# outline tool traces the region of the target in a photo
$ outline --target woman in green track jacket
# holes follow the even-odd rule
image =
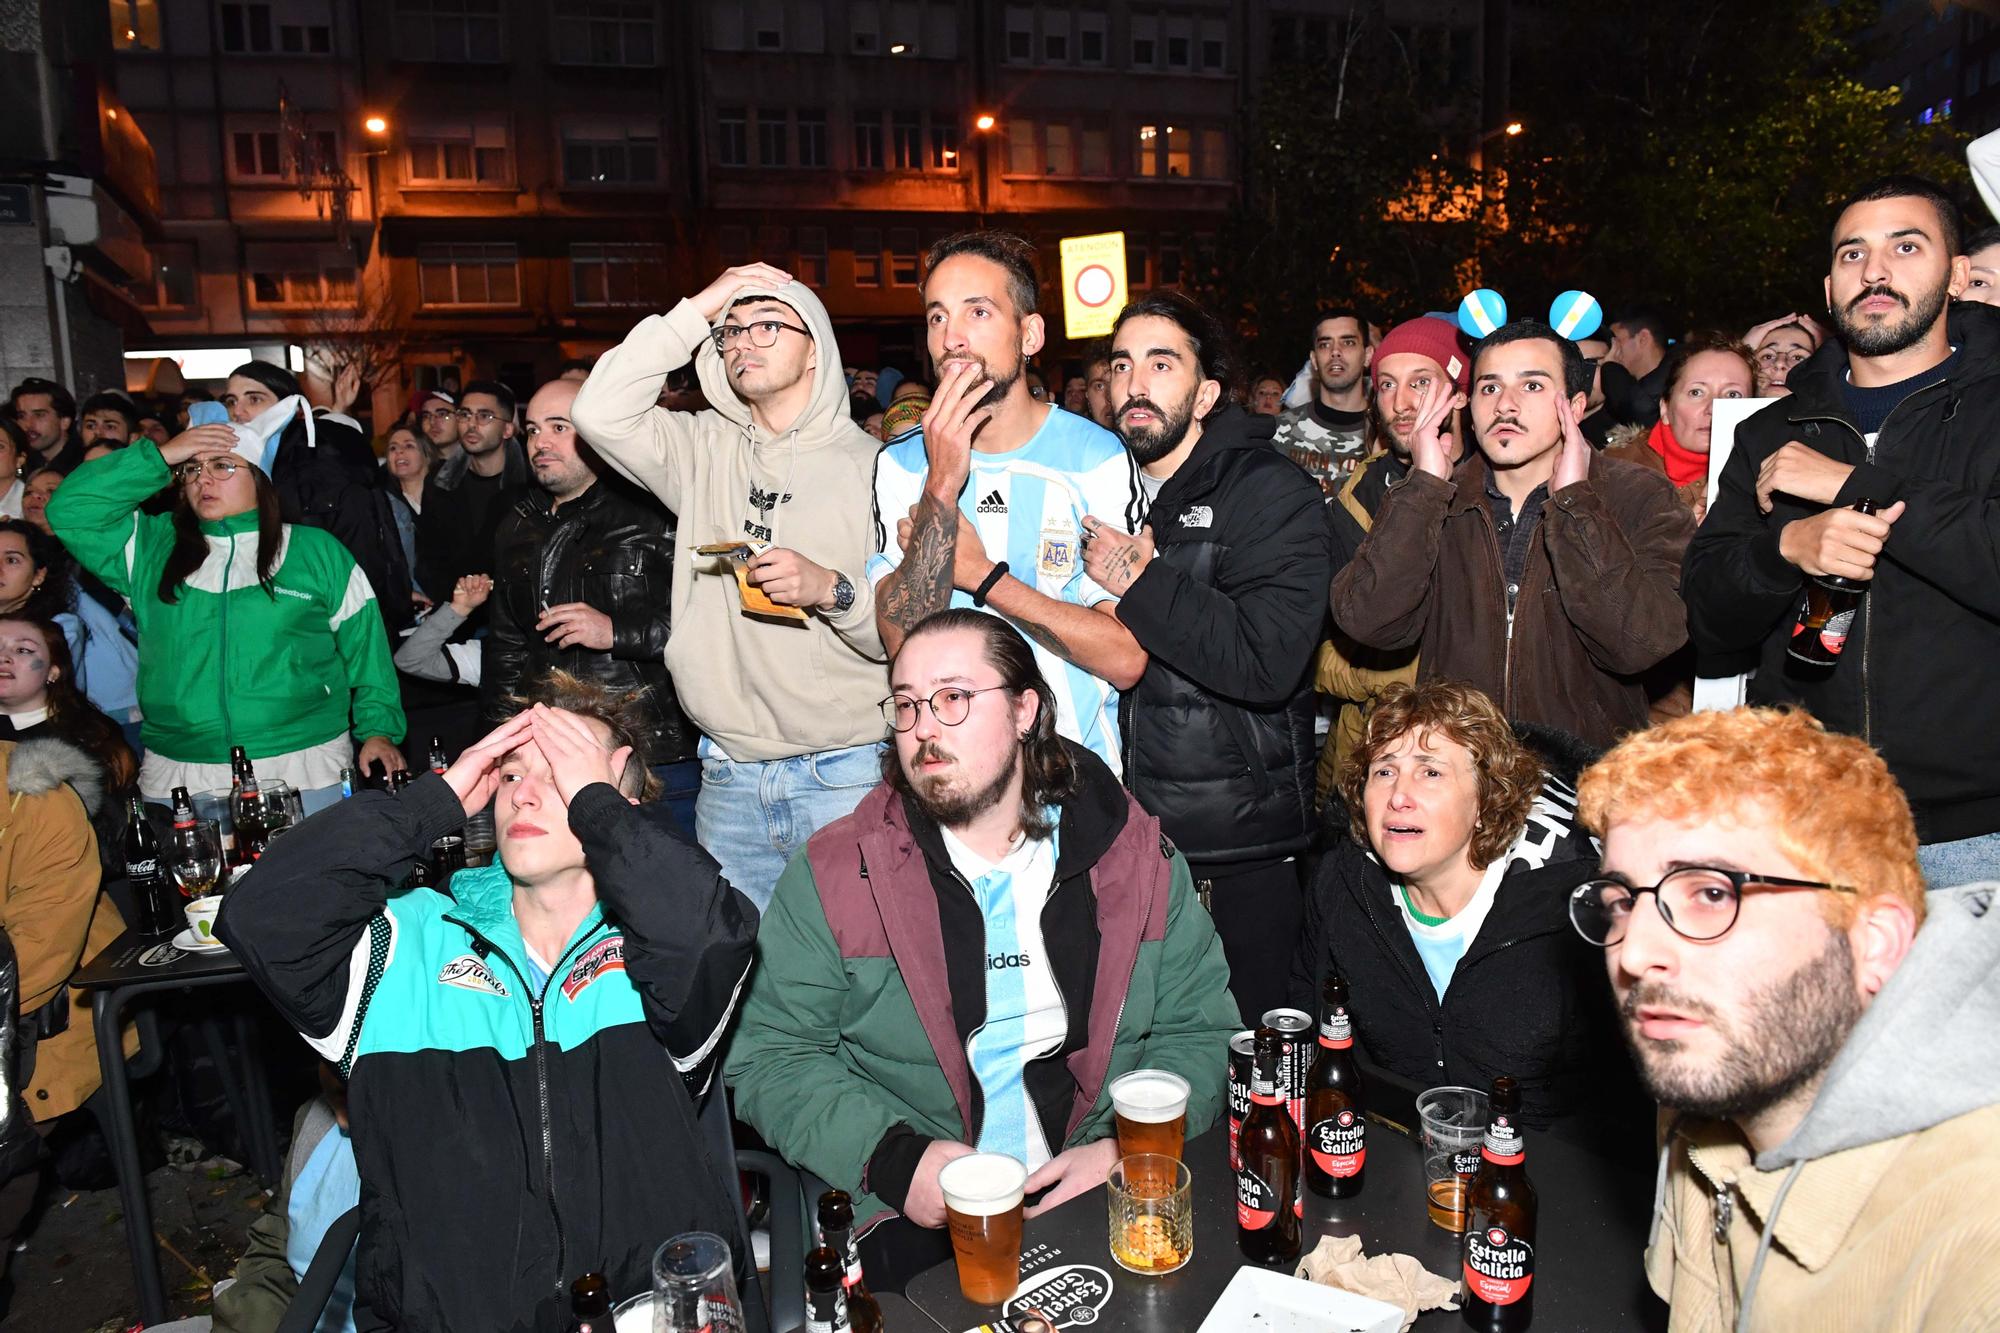
[[[277,496],[264,469],[265,438],[275,439],[284,422],[269,430],[262,424],[197,426],[161,447],[143,440],[78,469],[47,507],[56,535],[80,562],[131,602],[142,644],[138,683],[146,751],[139,784],[145,797],[164,800],[177,785],[199,790],[228,787],[230,748],[240,744],[257,764],[260,778],[287,781],[300,790],[332,786],[351,762],[350,715],[362,766],[404,767],[395,744],[406,731],[389,649],[370,585],[344,547],[324,531],[280,522]],[[139,506],[171,481],[178,482],[178,503],[170,516],[145,514]]]

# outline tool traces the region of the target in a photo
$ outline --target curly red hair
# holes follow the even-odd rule
[[[1611,824],[1639,820],[1741,822],[1747,805],[1786,855],[1810,877],[1859,889],[1860,895],[1823,894],[1823,910],[1832,926],[1846,927],[1859,900],[1886,894],[1900,899],[1923,921],[1925,885],[1917,861],[1917,838],[1908,802],[1882,758],[1859,738],[1830,733],[1802,709],[1749,708],[1696,713],[1629,736],[1584,773],[1579,784],[1579,818],[1600,838]]]

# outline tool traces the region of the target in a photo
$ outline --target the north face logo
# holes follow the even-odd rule
[[[1211,527],[1213,523],[1213,512],[1211,506],[1197,505],[1188,508],[1181,516],[1181,526],[1191,528],[1199,527],[1203,528]]]
[[[1008,507],[1004,498],[999,490],[995,489],[979,501],[975,507],[975,513],[985,515],[1004,515],[1008,513]]]
[[[475,955],[468,953],[448,961],[438,975],[437,981],[441,984],[504,998],[511,994],[506,987],[487,965]]]

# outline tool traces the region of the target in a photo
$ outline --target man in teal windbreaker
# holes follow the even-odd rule
[[[1221,948],[1182,858],[1099,758],[1056,735],[1053,701],[1025,640],[1001,618],[961,608],[938,613],[914,628],[892,664],[884,712],[897,737],[889,775],[851,815],[822,829],[785,871],[759,930],[760,964],[726,1068],[738,1111],[785,1157],[855,1196],[869,1281],[891,1288],[950,1254],[937,1175],[945,1162],[974,1150],[1011,1154],[1028,1166],[1032,1214],[1099,1185],[1118,1157],[1108,1083],[1131,1068],[1166,1068],[1189,1080],[1188,1135],[1207,1129],[1224,1101],[1228,1036],[1238,1027]]]

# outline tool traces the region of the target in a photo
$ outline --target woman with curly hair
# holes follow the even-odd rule
[[[1574,788],[1552,774],[1485,694],[1459,682],[1391,685],[1379,696],[1339,777],[1348,826],[1325,853],[1315,878],[1290,988],[1294,1004],[1315,1012],[1323,976],[1337,970],[1349,982],[1357,1045],[1366,1061],[1422,1088],[1447,1084],[1486,1088],[1495,1075],[1511,1074],[1523,1089],[1522,1119],[1536,1129],[1602,1105],[1613,1089],[1635,1098],[1611,1118],[1642,1148],[1652,1123],[1636,1102],[1636,1084],[1616,1027],[1601,957],[1581,947],[1567,916],[1569,893],[1597,871],[1597,850],[1576,823]],[[1540,741],[1554,751],[1566,738],[1547,736]]]

